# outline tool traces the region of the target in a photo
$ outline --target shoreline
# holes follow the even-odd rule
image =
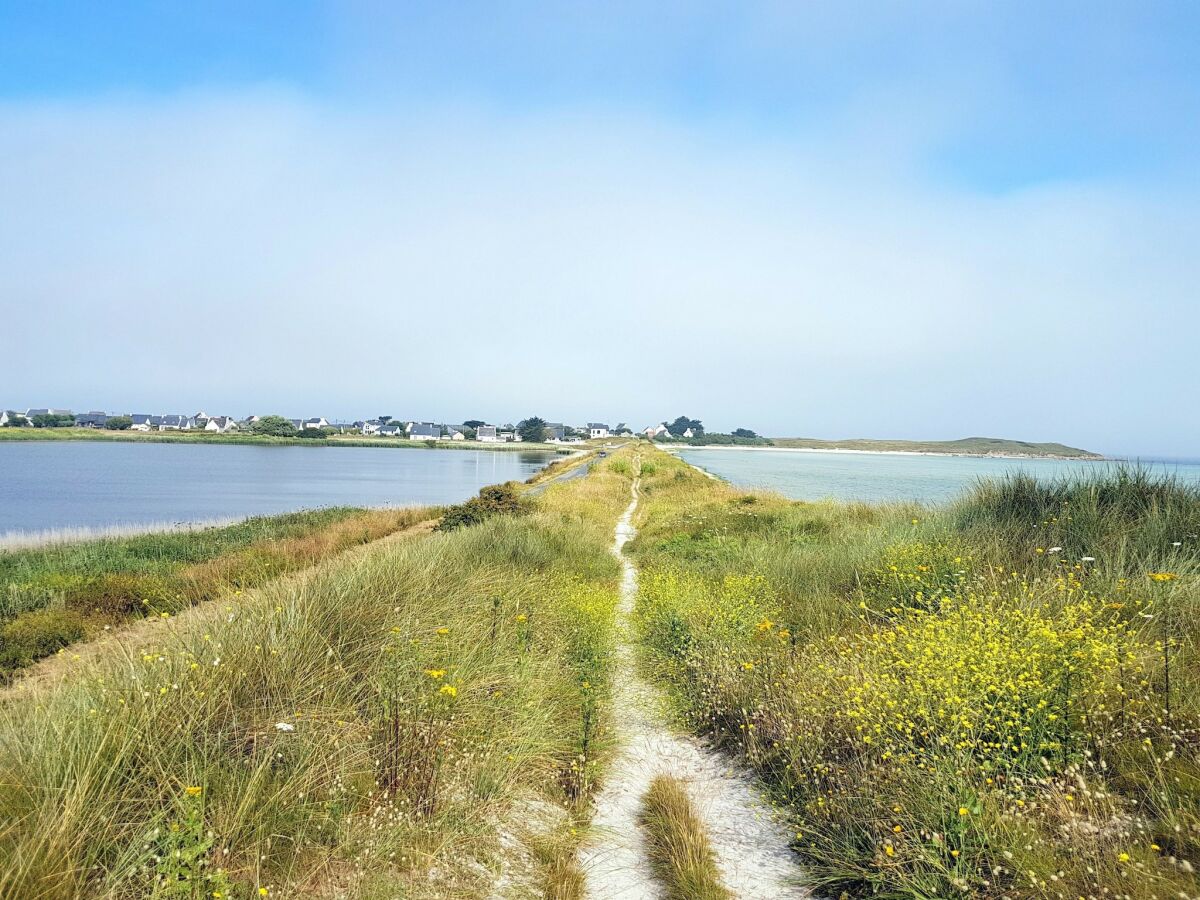
[[[111,432],[87,429],[64,429],[71,433],[44,434],[58,429],[7,429],[0,429],[0,446],[6,444],[83,442],[106,443],[196,444],[250,446],[353,447],[432,450],[484,450],[500,452],[527,451],[551,452],[562,455],[589,447],[570,444],[514,442],[446,441],[431,441],[349,435],[337,435],[322,439],[291,437],[276,437],[240,433],[222,434],[168,432]],[[30,430],[44,433],[27,434]]]
[[[957,457],[986,459],[1043,460],[1090,462],[1109,462],[1120,461],[1115,458],[1100,456],[1069,456],[1045,454],[987,453],[972,453],[930,450],[871,450],[848,448],[832,448],[717,445],[694,445],[678,446],[663,444],[655,445],[668,452],[678,452],[686,450],[714,450],[759,451],[793,453],[916,456]]]

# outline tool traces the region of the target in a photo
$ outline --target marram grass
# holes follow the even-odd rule
[[[90,655],[56,683],[28,683],[7,691],[0,705],[0,898],[333,896],[480,897],[488,895],[498,867],[526,823],[522,803],[561,810],[548,824],[556,852],[527,852],[507,861],[510,878],[530,886],[570,883],[571,818],[584,808],[606,740],[604,721],[617,568],[608,551],[612,525],[628,497],[628,480],[607,472],[580,482],[581,515],[563,492],[551,489],[534,514],[367,548],[356,556],[326,563],[305,580],[277,581],[232,601],[206,604]]]
[[[1022,484],[985,485],[952,510],[797,503],[737,491],[666,459],[646,482],[641,534],[633,547],[642,568],[638,613],[643,641],[686,721],[732,749],[761,773],[796,820],[795,848],[811,881],[827,893],[913,897],[1192,897],[1200,892],[1193,867],[1200,856],[1200,733],[1197,729],[1197,660],[1194,623],[1200,543],[1188,528],[1200,511],[1195,492],[1158,480],[1121,476],[1046,490]],[[1032,492],[1039,498],[1029,509],[1012,497]]]
[[[659,775],[652,782],[643,799],[641,821],[652,867],[663,888],[663,896],[669,900],[730,900],[733,895],[722,883],[714,852],[711,846],[704,823],[693,806],[683,783],[671,776]]]

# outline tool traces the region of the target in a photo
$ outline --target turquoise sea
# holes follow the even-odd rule
[[[1091,473],[1117,462],[861,453],[842,451],[790,451],[763,449],[690,448],[678,451],[682,459],[740,487],[769,489],[794,499],[815,500],[830,498],[871,502],[905,500],[939,504],[954,498],[978,480],[1020,470],[1045,478]],[[1174,473],[1180,478],[1200,485],[1200,460],[1139,460],[1141,466]]]

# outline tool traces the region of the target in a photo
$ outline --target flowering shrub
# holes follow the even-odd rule
[[[861,586],[865,601],[878,610],[919,607],[934,609],[939,598],[959,591],[971,572],[974,562],[973,554],[969,550],[952,543],[911,542],[887,547],[879,565],[867,571],[861,578]]]

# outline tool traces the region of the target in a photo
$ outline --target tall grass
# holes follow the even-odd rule
[[[261,584],[280,575],[306,567],[349,547],[377,539],[430,517],[433,511],[421,508],[367,510],[332,508],[267,517],[256,517],[231,525],[191,531],[176,531],[49,546],[0,554],[0,674],[14,671],[82,637],[133,618],[173,614],[188,606]]]
[[[518,800],[526,797],[566,810],[585,802],[604,737],[601,729],[618,568],[607,551],[611,528],[629,488],[617,475],[579,482],[590,519],[580,520],[568,497],[549,490],[534,514],[378,546],[319,568],[309,580],[273,582],[231,604],[209,604],[78,665],[78,672],[58,685],[20,684],[0,702],[0,898],[247,896],[265,890],[273,896],[486,896],[520,826]],[[570,815],[564,814],[545,839],[531,884],[569,883]]]
[[[1193,562],[1200,547],[1200,486],[1184,483],[1171,473],[1127,464],[1099,470],[1089,475],[1046,480],[1022,472],[979,483],[951,511],[957,528],[982,541],[1001,540],[1011,555],[1023,558],[1030,549],[1060,547],[1061,556],[1073,562],[1093,556],[1099,568],[1118,575],[1143,574],[1146,570],[1171,569]]]
[[[1038,485],[1021,478],[985,485],[952,510],[802,504],[737,491],[662,459],[657,477],[648,480],[642,533],[635,547],[643,570],[638,611],[643,639],[686,720],[744,757],[764,775],[798,820],[796,847],[814,884],[855,896],[1195,896],[1200,888],[1192,868],[1200,851],[1200,774],[1195,629],[1188,626],[1199,596],[1197,547],[1185,530],[1194,519],[1195,493],[1168,480],[1127,471],[1077,484]]]
[[[646,836],[649,854],[654,871],[662,883],[666,900],[730,900],[733,894],[722,884],[715,856],[702,819],[695,810],[683,784],[671,776],[659,775],[652,782],[643,800],[641,819]]]

